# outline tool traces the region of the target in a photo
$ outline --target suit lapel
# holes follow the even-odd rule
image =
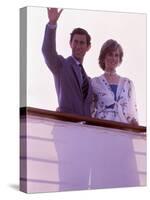
[[[77,65],[73,58],[70,56],[69,58],[68,56],[68,61],[70,64],[71,69],[72,67],[72,71],[74,74],[74,76],[81,92],[82,92],[82,91],[81,87],[82,83],[81,75],[79,74],[81,74],[80,69]],[[88,93],[86,99],[89,97],[89,93],[91,95],[92,90],[90,82],[90,78],[87,77],[89,82],[89,86]],[[85,71],[86,77],[87,75]]]
[[[72,67],[72,70],[74,74],[74,76],[81,90],[82,79],[81,81],[80,70],[80,69],[77,65],[75,61],[74,61],[72,57],[67,58],[69,59],[70,67]]]

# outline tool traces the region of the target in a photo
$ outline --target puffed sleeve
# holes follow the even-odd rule
[[[128,97],[128,115],[127,119],[129,123],[133,120],[136,120],[138,123],[138,114],[136,101],[136,97],[135,88],[133,82],[130,80],[128,80],[128,85],[127,83],[128,89],[128,95],[127,93]]]
[[[90,80],[93,92],[92,97],[92,102],[90,107],[91,117],[96,117],[96,110],[97,110],[96,106],[97,102],[97,98],[95,84],[95,78],[94,78]]]

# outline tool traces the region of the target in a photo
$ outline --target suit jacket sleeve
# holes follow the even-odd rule
[[[43,43],[42,50],[45,60],[46,63],[48,67],[52,72],[54,74],[58,73],[59,70],[62,65],[61,65],[63,57],[58,55],[56,49],[56,28],[50,28],[48,24],[46,26],[44,38]]]

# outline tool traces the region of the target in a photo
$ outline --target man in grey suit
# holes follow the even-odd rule
[[[62,11],[62,8],[59,12],[57,8],[48,8],[48,15],[49,21],[46,27],[42,50],[46,63],[51,72],[53,73],[58,100],[59,106],[58,111],[81,115],[90,116],[90,106],[92,99],[92,90],[89,77],[86,74],[82,65],[85,54],[90,49],[91,45],[91,38],[87,31],[81,28],[75,28],[71,34],[70,41],[70,46],[72,50],[72,55],[67,58],[57,54],[56,47],[56,35],[57,21]]]

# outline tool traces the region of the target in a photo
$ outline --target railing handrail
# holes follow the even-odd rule
[[[32,115],[41,116],[54,119],[66,121],[73,122],[84,122],[84,123],[89,125],[100,126],[110,128],[112,128],[124,130],[136,132],[139,132],[139,134],[146,135],[146,127],[144,126],[133,125],[120,122],[111,121],[109,120],[105,120],[94,118],[89,117],[85,116],[78,115],[67,113],[52,111],[38,108],[30,107],[21,107],[20,110],[20,117],[25,116],[28,114]]]

